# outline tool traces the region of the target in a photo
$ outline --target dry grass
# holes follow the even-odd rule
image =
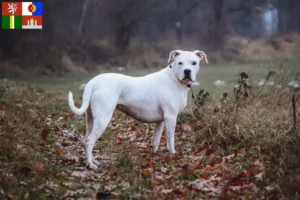
[[[50,94],[45,94],[42,90],[29,87],[23,84],[14,84],[10,82],[1,82],[0,89],[1,93],[0,98],[0,182],[0,199],[7,199],[28,198],[29,194],[31,199],[43,199],[47,196],[44,192],[41,186],[50,178],[59,178],[58,172],[61,166],[57,166],[52,163],[56,156],[54,148],[55,144],[55,127],[49,125],[45,123],[47,115],[44,109],[45,105],[37,103]],[[53,103],[52,106],[61,110],[60,103]]]
[[[232,100],[228,100],[224,103],[216,101],[215,103],[207,105],[201,108],[201,112],[197,115],[195,117],[205,124],[205,127],[198,131],[204,138],[208,138],[210,142],[226,147],[230,146],[233,147],[237,146],[249,149],[253,148],[258,150],[256,153],[266,152],[273,153],[290,162],[296,164],[299,162],[299,158],[292,158],[300,152],[300,141],[299,120],[298,121],[298,125],[294,128],[292,102],[292,97],[291,93],[283,91],[277,91],[277,92],[262,96],[257,97],[251,96],[238,102]],[[300,113],[300,106],[298,109],[297,114],[299,119]],[[300,102],[300,97],[298,93],[297,98],[297,102]]]
[[[244,50],[247,45],[249,38],[242,37],[238,36],[235,36],[228,38],[225,44],[225,50],[222,54],[223,58],[228,61],[236,61],[240,62],[244,61],[248,62],[259,61],[275,60],[279,58],[290,58],[297,57],[299,52],[300,39],[300,35],[296,33],[289,33],[289,34],[264,38],[252,38],[244,56]]]
[[[99,139],[93,155],[102,163],[100,169],[94,172],[84,169],[85,156],[79,139],[85,131],[84,119],[73,115],[68,109],[65,92],[45,92],[40,86],[23,84],[7,81],[0,84],[0,169],[0,199],[9,199],[25,198],[34,199],[96,197],[101,198],[108,197],[146,199],[164,199],[169,198],[188,199],[205,198],[236,199],[244,197],[255,199],[270,198],[295,199],[299,198],[300,163],[300,121],[300,91],[272,90],[263,93],[255,88],[250,89],[247,98],[242,93],[237,100],[235,93],[229,94],[219,100],[206,95],[206,91],[200,93],[201,97],[190,109],[192,113],[180,115],[176,129],[176,156],[170,156],[166,149],[166,138],[162,138],[158,154],[151,154],[151,139],[154,126],[140,123],[120,113],[116,112],[105,134]],[[297,126],[293,122],[292,94],[296,97]],[[68,136],[69,132],[76,135]],[[55,88],[60,88],[56,83]],[[239,189],[234,191],[234,187]]]
[[[267,93],[258,88],[249,89],[245,92],[236,90],[230,96],[225,92],[223,98],[219,99],[210,99],[203,104],[199,105],[199,101],[193,102],[188,115],[184,117],[195,122],[198,135],[197,138],[205,141],[215,147],[223,149],[225,152],[234,149],[244,149],[249,157],[249,160],[258,159],[264,162],[266,169],[265,185],[280,185],[278,191],[286,191],[290,199],[295,197],[290,194],[299,194],[299,187],[295,185],[299,184],[300,170],[300,94],[299,90],[290,91],[287,89],[270,89]],[[296,105],[293,109],[292,98],[294,94]],[[296,121],[294,121],[294,113],[296,117]],[[199,98],[197,95],[195,99]]]

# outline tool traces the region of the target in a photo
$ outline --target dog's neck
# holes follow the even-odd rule
[[[186,90],[189,90],[191,86],[191,82],[190,84],[185,84],[180,81],[179,80],[173,72],[172,69],[172,64],[174,63],[170,64],[167,68],[163,69],[166,70],[169,76],[172,80],[174,80],[173,82],[177,85]]]

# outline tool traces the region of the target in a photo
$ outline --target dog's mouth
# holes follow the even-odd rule
[[[190,78],[192,77],[185,76],[181,81],[181,82],[190,81],[195,82]]]
[[[185,77],[180,81],[185,84],[190,84],[191,82],[195,82],[189,77]]]

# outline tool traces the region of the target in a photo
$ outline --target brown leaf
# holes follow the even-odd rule
[[[209,161],[211,161],[217,156],[213,153],[209,155],[208,158]]]
[[[131,131],[134,131],[138,128],[136,126],[132,126],[131,129]]]
[[[150,171],[149,169],[146,169],[142,171],[142,174],[145,176],[149,176],[151,172]]]
[[[68,161],[74,163],[78,163],[80,161],[78,157],[76,156],[71,156],[67,158]]]
[[[106,191],[110,191],[118,186],[113,185],[109,183],[109,184],[104,186],[104,188]]]
[[[185,123],[181,125],[182,130],[185,132],[187,132],[192,131],[192,127],[190,122],[188,121],[186,122]]]
[[[37,173],[40,172],[44,171],[45,170],[44,165],[43,163],[37,163],[33,165],[32,164],[31,169],[32,171]]]
[[[87,177],[89,172],[87,171],[73,171],[71,174],[71,176],[75,177],[86,178]]]
[[[12,127],[14,124],[14,120],[8,120],[7,122],[10,127]]]
[[[254,122],[253,124],[253,128],[256,128],[254,129],[258,128],[259,125],[258,122]]]
[[[43,139],[46,139],[49,133],[47,129],[45,127],[42,131],[41,136]]]
[[[184,193],[178,188],[174,189],[173,192],[177,195],[182,195]]]
[[[63,141],[61,144],[64,146],[69,146],[71,142],[69,141]]]
[[[59,148],[57,149],[56,150],[56,154],[59,154],[63,153],[63,149]]]
[[[153,179],[152,178],[151,185],[153,187],[157,187],[155,186],[159,185],[159,182]]]
[[[204,124],[200,124],[199,127],[200,129],[204,127]]]

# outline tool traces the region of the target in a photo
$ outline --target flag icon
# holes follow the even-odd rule
[[[17,16],[15,15],[21,16],[22,14],[22,2],[2,2],[2,16],[13,16],[11,15]]]
[[[2,29],[42,29],[42,2],[2,2]]]
[[[22,16],[2,16],[2,29],[22,29]]]
[[[42,2],[22,2],[22,15],[25,16],[41,16],[42,14]]]
[[[23,16],[22,19],[22,29],[42,29],[42,16]]]

